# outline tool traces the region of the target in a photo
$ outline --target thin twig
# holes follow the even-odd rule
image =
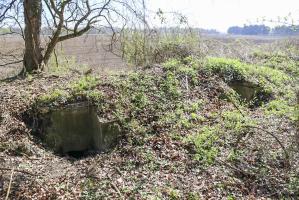
[[[285,156],[285,163],[288,165],[286,166],[290,166],[289,159],[289,155],[285,147],[279,139],[272,133],[271,132],[264,129],[260,127],[251,125],[245,125],[244,127],[248,128],[252,128],[260,130],[266,133],[274,138],[281,147],[281,148],[284,152]],[[245,116],[242,111],[234,102],[233,100],[232,102],[234,106],[240,113],[244,118]]]
[[[55,61],[56,63],[55,62],[57,69],[59,66],[58,59],[56,51],[56,49],[54,47],[53,54],[54,52]]]
[[[34,174],[27,171],[22,170],[18,170],[14,169],[15,173],[16,172],[27,174],[33,176],[38,176],[38,174]],[[0,172],[1,170],[4,171],[10,171],[13,169],[11,168],[4,168],[0,167]]]
[[[218,159],[215,161],[218,162],[218,163],[226,166],[234,170],[235,171],[236,171],[247,176],[249,176],[253,177],[256,175],[249,172],[242,170],[229,164],[228,163]]]
[[[107,178],[109,179],[109,182],[112,187],[117,193],[119,196],[120,197],[122,197],[122,195],[120,191],[116,185],[111,181],[113,181],[111,177],[108,175],[107,174]],[[94,178],[100,180],[102,180],[98,177],[93,175],[89,177]]]
[[[245,117],[244,113],[242,111],[239,107],[234,101],[235,100],[233,100],[229,98],[234,107],[238,110],[243,117]]]
[[[123,175],[119,168],[117,167],[115,167],[115,169],[118,173],[119,175]]]
[[[285,147],[282,143],[278,138],[278,137],[274,135],[274,134],[269,131],[257,126],[249,125],[245,125],[244,127],[257,129],[260,130],[273,137],[281,147],[282,150],[284,151],[286,164],[290,165],[289,164],[289,155]]]
[[[119,189],[118,188],[113,182],[112,178],[107,174],[107,176],[110,181],[109,183],[110,183],[113,188],[118,194],[121,198],[122,196],[122,195]]]
[[[9,184],[6,196],[5,200],[9,200],[8,199],[10,193],[12,181],[13,178],[14,168],[12,168],[11,173]]]
[[[16,64],[23,62],[23,60],[17,60],[19,61],[14,61],[9,63],[1,64],[0,65],[1,67],[9,65]]]

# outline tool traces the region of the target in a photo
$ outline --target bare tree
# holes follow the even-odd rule
[[[3,24],[4,19],[15,20],[20,29],[19,33],[23,36],[25,43],[25,48],[23,60],[24,68],[26,71],[30,73],[37,70],[43,70],[44,67],[48,62],[58,43],[69,39],[81,36],[94,28],[108,28],[114,31],[113,26],[122,26],[123,21],[126,19],[124,11],[132,14],[136,13],[134,0],[132,6],[128,0],[5,0],[5,3],[0,3],[0,24]],[[50,30],[50,35],[45,46],[41,46],[41,40],[43,29],[49,34]],[[14,6],[19,4],[23,4],[21,9],[17,6],[18,9],[12,17],[11,13]],[[22,30],[24,26],[24,31]]]

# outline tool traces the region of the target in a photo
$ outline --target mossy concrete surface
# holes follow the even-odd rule
[[[42,119],[42,130],[44,130],[44,133],[39,133],[43,135],[44,142],[57,153],[66,154],[71,152],[94,151],[105,151],[115,143],[117,138],[120,133],[120,130],[117,125],[113,122],[101,122],[98,117],[95,108],[91,106],[77,104],[79,105],[73,105],[68,107],[53,111],[47,114],[49,116]]]
[[[252,84],[253,83],[245,82],[233,82],[228,85],[235,90],[241,97],[243,99],[248,102],[252,101],[256,95],[256,94],[262,89],[257,86]]]

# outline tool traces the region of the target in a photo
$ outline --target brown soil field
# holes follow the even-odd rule
[[[76,63],[76,65],[84,65],[94,69],[95,71],[99,71],[122,70],[126,68],[126,64],[121,58],[121,57],[109,51],[110,38],[106,36],[96,35],[88,35],[68,40],[57,45],[56,52],[58,57],[58,61],[63,62],[67,59],[68,60],[72,60],[72,63]],[[21,37],[13,36],[0,37],[0,43],[1,47],[0,52],[0,79],[1,79],[15,75],[22,67],[22,63],[13,64],[4,66],[5,63],[8,63],[23,59],[22,58],[22,54],[24,49],[24,43]],[[45,37],[43,40],[43,44],[45,44],[47,39]]]

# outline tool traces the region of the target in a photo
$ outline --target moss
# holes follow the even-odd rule
[[[218,75],[224,79],[228,84],[234,81],[247,82],[257,86],[261,88],[258,95],[263,99],[265,97],[271,98],[272,95],[275,98],[293,98],[289,95],[292,94],[293,89],[292,88],[295,84],[295,80],[291,76],[280,70],[269,67],[263,66],[253,65],[240,62],[239,60],[222,58],[210,58],[206,60],[206,64],[203,66],[203,70],[209,73],[213,73]]]
[[[97,103],[101,102],[101,101],[104,97],[104,96],[103,92],[97,90],[93,90],[89,92],[86,94],[87,99],[91,101],[97,102]]]
[[[297,176],[293,177],[295,176],[291,177],[289,182],[288,184],[288,188],[291,192],[292,193],[296,196],[298,196],[299,194],[299,178]]]
[[[84,93],[84,91],[87,91],[93,89],[99,84],[99,80],[95,77],[91,76],[84,76],[84,77],[76,81],[71,84],[70,85],[71,92],[76,95]]]
[[[293,59],[287,55],[280,53],[274,52],[276,53],[260,52],[254,52],[253,54],[253,58],[257,60],[254,62],[256,62],[262,65],[266,66],[283,71],[295,77],[295,76],[299,76],[299,62]]]
[[[169,187],[165,189],[167,195],[170,200],[178,200],[182,198],[181,191],[178,190],[170,187]]]
[[[201,199],[198,193],[194,192],[190,192],[189,194],[188,192],[187,199],[188,200],[200,200]]]
[[[99,181],[96,180],[91,178],[86,178],[81,184],[82,191],[81,198],[83,200],[100,199],[102,199],[104,195],[97,190],[101,187],[99,187]],[[101,184],[107,184],[104,180]]]
[[[226,111],[221,114],[220,119],[216,117],[218,122],[212,125],[204,125],[197,133],[190,136],[185,139],[185,142],[191,142],[195,147],[195,159],[201,161],[205,165],[209,165],[214,164],[214,162],[220,152],[221,144],[220,139],[227,133],[235,135],[239,135],[246,132],[249,126],[252,126],[257,124],[256,120],[251,119],[247,113],[241,114],[239,110],[232,110],[230,111]],[[235,154],[233,155],[229,155],[231,160],[237,155]]]
[[[221,76],[226,82],[237,81],[243,81],[247,78],[248,74],[247,75],[246,70],[242,64],[242,63],[237,60],[222,58],[210,58],[208,59],[207,59],[206,63],[203,67],[203,69],[209,72],[217,74]]]
[[[249,115],[243,109],[243,113],[242,114],[239,110],[235,110],[227,111],[223,112],[221,116],[222,118],[222,124],[225,129],[234,134],[240,134],[248,129],[248,126],[252,126],[257,124],[257,120],[256,122],[253,118],[252,120]]]
[[[68,97],[69,96],[67,92],[61,89],[54,89],[54,90],[46,94],[42,95],[39,98],[38,96],[37,102],[40,104],[49,104],[60,101],[66,101],[66,100]]]
[[[201,131],[194,135],[191,136],[186,140],[189,141],[195,145],[196,154],[195,155],[195,159],[196,159],[203,162],[202,163],[206,165],[210,165],[213,164],[218,154],[219,150],[216,144],[219,138],[220,131],[220,127],[218,126],[206,126],[202,127]]]
[[[267,87],[267,85],[282,86],[287,83],[291,83],[291,77],[283,72],[279,70],[268,67],[252,65],[240,62],[239,60],[223,58],[209,58],[205,64],[204,69],[210,72],[215,73],[223,77],[226,82],[229,82],[238,80],[242,81],[246,80],[255,83],[264,87]]]
[[[296,111],[295,106],[290,105],[287,101],[279,99],[278,100],[274,100],[263,106],[263,109],[266,115],[274,115],[280,117],[284,117],[288,118],[292,120],[296,120]]]
[[[36,105],[41,106],[59,106],[63,105],[80,101],[89,101],[95,104],[97,104],[101,103],[104,97],[104,96],[103,92],[96,89],[96,86],[99,85],[99,81],[96,77],[88,76],[84,76],[84,77],[71,83],[66,87],[63,89],[55,89],[49,92],[38,97],[35,103]]]

